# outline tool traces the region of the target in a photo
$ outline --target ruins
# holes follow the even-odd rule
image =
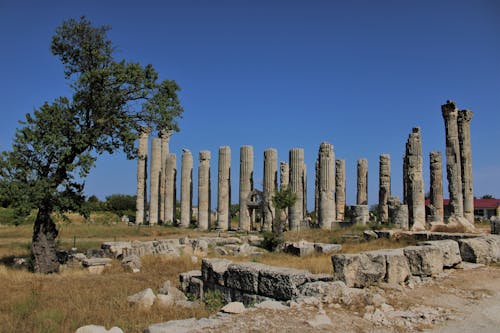
[[[357,159],[356,205],[346,206],[346,160],[335,159],[333,144],[324,141],[319,146],[315,167],[315,186],[314,205],[316,220],[307,213],[307,169],[302,148],[290,148],[288,161],[281,161],[278,168],[278,151],[271,147],[264,151],[262,191],[254,187],[254,148],[248,145],[240,147],[238,230],[246,232],[254,230],[267,231],[274,230],[274,221],[287,217],[287,230],[297,230],[314,227],[328,230],[342,222],[366,224],[372,219],[368,204],[368,160],[364,158]],[[443,206],[443,187],[442,152],[436,151],[430,152],[429,202],[426,209],[424,189],[422,139],[420,128],[414,127],[408,137],[403,158],[403,202],[391,194],[391,157],[387,154],[379,155],[379,171],[378,222],[395,224],[398,228],[422,231],[431,226],[447,224],[448,218]],[[187,148],[183,150],[181,168],[180,220],[176,220],[176,155],[169,152],[169,141],[173,131],[159,131],[159,138],[151,138],[151,150],[149,180],[149,215],[144,214],[147,203],[146,189],[149,129],[143,127],[139,134],[137,178],[136,224],[145,224],[169,223],[187,228],[193,221],[193,156]],[[473,230],[472,224],[474,219],[470,125],[473,113],[468,110],[458,110],[454,102],[448,101],[441,108],[444,121],[446,142],[446,168],[450,201],[449,213],[452,221]],[[218,162],[217,211],[212,214],[210,165],[211,153],[207,150],[199,151],[197,227],[202,230],[231,230],[231,148],[227,146],[219,147]],[[296,197],[295,203],[277,217],[272,201],[275,190],[289,188]]]

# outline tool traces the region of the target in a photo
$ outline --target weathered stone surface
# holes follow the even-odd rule
[[[231,302],[222,307],[221,310],[222,312],[232,314],[240,314],[246,311],[244,304],[240,302]]]
[[[251,218],[251,212],[248,207],[248,201],[250,194],[253,189],[253,175],[254,161],[253,146],[242,146],[240,149],[240,174],[239,197],[239,230],[244,231],[250,231],[252,223]]]
[[[332,254],[332,253],[340,251],[342,249],[342,245],[340,244],[336,244],[318,243],[314,243],[314,248],[316,252],[316,253],[327,254]]]
[[[144,127],[140,129],[139,136],[138,152],[137,167],[137,182],[136,205],[136,223],[141,224],[145,223],[145,210],[147,198],[146,185],[147,166],[148,148],[148,139],[150,131]]]
[[[210,229],[211,217],[211,197],[210,174],[210,157],[211,159],[210,151],[205,150],[199,152],[199,160],[198,183],[198,228],[202,230],[206,230]]]
[[[122,265],[130,269],[133,273],[139,272],[142,266],[141,260],[138,256],[134,255],[131,255],[126,257],[121,260]]]
[[[441,107],[446,131],[446,163],[448,186],[450,201],[450,213],[458,217],[463,217],[463,203],[462,180],[461,162],[460,153],[460,146],[458,134],[458,110],[455,103],[452,101],[448,101]]]
[[[112,327],[111,329],[107,330],[104,326],[94,325],[88,325],[81,327],[76,330],[75,333],[123,333],[123,330],[118,327]]]
[[[318,204],[318,223],[320,228],[330,230],[332,223],[336,220],[335,201],[334,195],[335,187],[335,158],[333,145],[327,142],[323,142],[320,146],[318,156],[317,184]]]
[[[379,256],[384,256],[386,263],[386,270],[384,280],[384,282],[391,284],[399,284],[403,283],[408,280],[411,274],[407,259],[404,254],[402,249],[385,249],[381,250],[364,252],[369,258],[373,258],[373,260],[377,260]]]
[[[159,289],[158,294],[165,295],[169,295],[172,299],[174,301],[180,301],[187,300],[187,298],[184,293],[172,285],[170,281],[169,282],[168,280],[164,282],[163,286]]]
[[[263,227],[264,231],[272,231],[273,220],[275,216],[275,209],[272,200],[273,197],[278,185],[277,163],[278,159],[277,150],[272,148],[269,148],[264,151],[264,171],[263,194],[263,215],[264,222]]]
[[[300,270],[282,267],[274,267],[268,266],[260,270],[258,289],[259,294],[279,300],[289,300],[299,295],[299,291],[298,286],[299,286],[306,282],[310,274],[307,270]]]
[[[345,160],[336,159],[335,164],[335,195],[336,217],[336,221],[344,221],[345,217],[345,210],[346,198],[345,189],[346,185],[345,174]]]
[[[118,257],[123,255],[126,250],[131,248],[131,242],[105,242],[101,244],[101,248],[105,251],[110,253],[114,258],[118,258]]]
[[[408,262],[412,275],[423,276],[430,276],[440,274],[443,270],[443,255],[441,251],[438,247],[426,245],[424,246],[413,246],[407,247],[403,249],[405,255],[408,260]]]
[[[325,301],[329,303],[339,302],[344,294],[346,289],[349,289],[343,281],[334,281],[330,282],[318,281],[313,282],[309,282],[304,284],[300,287],[300,295],[307,297],[318,297]]]
[[[351,215],[352,221],[356,224],[361,224],[363,225],[368,223],[369,221],[369,206],[367,205],[353,205],[355,206],[351,206],[352,210],[352,217]]]
[[[159,204],[160,185],[161,165],[161,142],[160,138],[152,138],[151,153],[150,178],[150,196],[149,219],[149,224],[151,225],[158,224],[159,212],[160,205]]]
[[[179,275],[179,279],[181,284],[181,289],[184,293],[188,292],[191,279],[192,278],[202,278],[202,272],[199,270],[191,270],[193,271],[184,272]]]
[[[298,242],[285,242],[284,245],[284,252],[287,253],[301,257],[313,254],[315,251],[314,243],[308,242],[304,240],[302,240]]]
[[[193,157],[191,152],[187,149],[183,149],[181,171],[181,216],[179,226],[185,228],[189,227],[192,217],[193,175],[192,177],[193,169]]]
[[[231,161],[231,150],[229,146],[224,146],[219,148],[218,173],[218,186],[217,225],[217,229],[224,230],[230,230],[230,215],[229,211],[230,205],[231,181],[230,175]]]
[[[176,201],[176,183],[177,167],[176,165],[177,159],[175,154],[168,153],[166,157],[166,161],[165,168],[166,166],[165,177],[165,222],[171,225],[177,223],[175,216],[177,199]]]
[[[201,268],[203,282],[204,280],[208,285],[215,284],[222,286],[225,286],[226,273],[229,265],[233,262],[225,259],[217,259],[215,258],[211,259],[207,258],[203,258]]]
[[[258,294],[259,271],[264,269],[264,265],[257,263],[233,263],[228,266],[227,271],[226,286],[230,288],[237,289],[241,291],[253,294]]]
[[[448,268],[453,267],[458,264],[462,262],[462,259],[460,253],[458,242],[451,240],[441,240],[437,241],[431,241],[421,242],[417,245],[423,246],[421,245],[429,245],[434,246],[440,249],[442,253],[443,257],[443,266]]]
[[[472,162],[471,142],[470,131],[470,122],[474,113],[469,110],[460,110],[458,113],[457,123],[458,127],[458,136],[460,149],[462,186],[463,202],[463,210],[464,216],[470,223],[474,224],[474,204],[473,185]]]
[[[213,325],[214,320],[205,318],[200,319],[192,318],[181,320],[174,320],[163,323],[159,323],[150,325],[144,332],[147,333],[187,333],[197,331]]]
[[[439,223],[443,223],[444,219],[443,195],[442,174],[442,157],[440,151],[434,151],[430,153],[430,185],[429,198],[430,216],[429,218],[430,222]]]
[[[292,148],[289,153],[289,162],[290,184],[291,191],[296,197],[296,201],[289,209],[288,220],[289,218],[289,230],[299,230],[304,216],[303,208],[304,194],[304,150],[301,148]]]
[[[164,129],[159,132],[159,136],[161,141],[161,162],[160,183],[159,187],[160,197],[160,204],[159,208],[160,212],[159,219],[162,224],[168,221],[166,218],[166,206],[167,195],[166,184],[167,186],[166,175],[167,172],[166,163],[169,152],[169,141],[174,131],[168,129]]]
[[[153,304],[156,298],[156,297],[151,288],[147,288],[147,289],[133,295],[127,297],[128,302],[136,305],[143,309],[149,309]]]
[[[357,196],[356,205],[368,205],[368,163],[367,159],[357,159]]]
[[[487,236],[458,240],[460,251],[461,256],[463,261],[475,263],[485,264],[489,264],[493,262],[500,262],[500,236],[494,235]]]
[[[422,147],[420,128],[417,127],[412,129],[406,144],[406,150],[404,159],[405,185],[405,196],[404,203],[408,205],[408,209],[409,225],[411,230],[416,231],[425,230],[425,200],[422,164],[423,164]]]
[[[110,264],[112,260],[108,258],[89,258],[82,261],[82,265],[85,267],[98,266],[104,266]]]
[[[389,218],[389,213],[388,200],[391,194],[391,164],[390,155],[386,154],[382,154],[379,158],[379,218],[382,223],[387,223]]]
[[[377,255],[369,256],[363,253],[357,254],[336,254],[331,257],[334,271],[334,279],[337,280],[344,281],[347,286],[361,288],[383,282],[386,272],[386,261],[384,255]]]

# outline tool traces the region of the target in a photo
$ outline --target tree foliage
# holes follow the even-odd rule
[[[58,235],[50,216],[52,212],[78,211],[86,215],[83,191],[85,178],[93,167],[98,155],[123,150],[129,159],[137,156],[134,144],[140,130],[145,127],[151,130],[178,130],[177,120],[183,113],[177,94],[179,88],[173,80],[159,81],[159,76],[152,65],[143,66],[138,63],[114,60],[113,54],[114,46],[107,36],[108,26],[95,27],[83,16],[80,20],[70,19],[57,28],[51,43],[51,51],[64,64],[64,74],[73,92],[71,97],[60,97],[52,102],[46,102],[31,114],[27,114],[21,128],[16,131],[11,152],[3,152],[0,161],[0,197],[10,198],[19,215],[25,215],[34,208],[38,209],[33,238],[34,246],[42,234],[51,241]]]

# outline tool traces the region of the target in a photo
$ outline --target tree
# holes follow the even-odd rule
[[[490,194],[486,194],[482,196],[481,199],[493,199],[493,196]]]
[[[128,211],[134,211],[136,203],[136,196],[121,194],[114,194],[106,197],[106,205],[107,209],[119,215],[124,215]]]
[[[0,196],[13,198],[13,203],[20,215],[29,213],[33,208],[38,210],[34,226],[31,248],[35,272],[48,273],[58,272],[59,266],[56,255],[56,240],[58,231],[51,217],[52,212],[76,211],[86,214],[83,191],[85,178],[93,166],[98,155],[105,153],[114,153],[121,150],[131,159],[136,157],[135,141],[142,127],[158,131],[164,129],[178,131],[177,118],[181,116],[183,111],[177,96],[178,86],[174,80],[158,81],[158,74],[152,65],[143,66],[123,60],[117,62],[113,57],[114,46],[107,36],[108,26],[94,27],[84,16],[78,20],[72,19],[63,22],[56,30],[51,42],[51,51],[64,64],[64,74],[73,91],[71,98],[61,97],[50,103],[46,102],[32,114],[27,114],[23,126],[16,131],[11,152],[3,152],[0,161]]]

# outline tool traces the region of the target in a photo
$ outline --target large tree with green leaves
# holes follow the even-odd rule
[[[183,111],[177,96],[179,88],[174,80],[161,80],[152,65],[143,66],[138,63],[114,60],[113,54],[114,46],[107,36],[108,26],[93,26],[88,19],[82,16],[79,20],[69,19],[57,28],[51,42],[51,51],[64,64],[64,74],[73,92],[71,97],[60,97],[51,103],[47,102],[31,114],[27,114],[13,141],[12,150],[3,152],[0,161],[0,196],[8,197],[20,216],[34,209],[38,210],[34,228],[31,248],[36,272],[48,273],[57,272],[59,268],[56,255],[57,228],[51,217],[54,212],[78,211],[86,215],[83,195],[84,181],[99,154],[122,151],[130,158],[136,158],[135,141],[141,128],[147,127],[155,131],[168,129],[178,131],[177,118],[181,116]]]

